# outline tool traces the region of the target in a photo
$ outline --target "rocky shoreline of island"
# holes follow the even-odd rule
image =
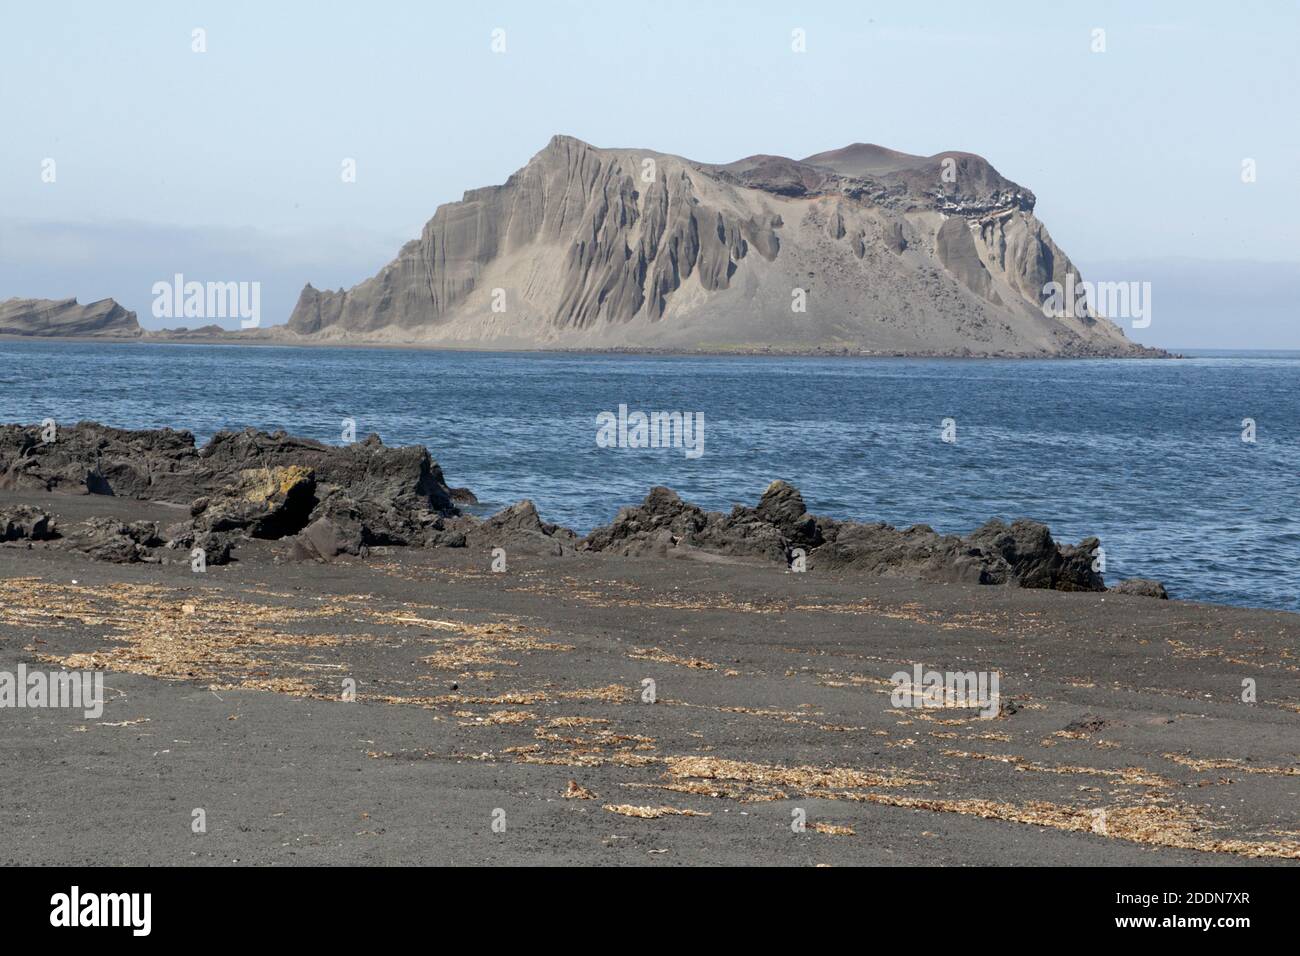
[[[1079,339],[1067,341],[1052,349],[973,348],[969,345],[932,348],[870,348],[859,345],[826,343],[806,346],[718,342],[676,346],[592,343],[583,345],[559,344],[503,338],[498,341],[428,341],[415,334],[401,336],[390,331],[377,335],[352,331],[324,334],[303,334],[288,324],[228,329],[214,322],[194,327],[147,329],[139,324],[136,314],[110,298],[80,306],[76,297],[59,300],[13,298],[0,302],[0,341],[44,341],[232,345],[416,350],[424,351],[654,356],[972,359],[1048,359],[1179,358],[1163,349],[1126,342],[1122,346]]]

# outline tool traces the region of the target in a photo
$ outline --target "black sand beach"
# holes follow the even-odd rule
[[[933,582],[712,560],[511,554],[506,572],[493,573],[489,548],[371,548],[368,557],[291,563],[287,541],[243,541],[232,562],[195,575],[187,564],[116,564],[20,541],[0,548],[0,669],[105,669],[106,705],[98,720],[68,708],[0,711],[0,755],[8,779],[0,801],[7,864],[952,864],[1232,865],[1300,859],[1298,735],[1300,700],[1297,615],[1119,595]],[[1000,672],[1002,713],[986,720],[971,710],[894,708],[889,677],[918,663],[941,670]],[[93,516],[173,522],[186,510],[152,501],[26,492],[0,492],[0,505],[39,504],[66,526]],[[1245,678],[1257,682],[1257,703],[1241,701]],[[656,703],[643,702],[646,678],[654,681]],[[342,700],[347,679],[355,681],[356,701]],[[792,831],[797,809],[807,815],[804,832]],[[207,832],[193,832],[201,808]]]

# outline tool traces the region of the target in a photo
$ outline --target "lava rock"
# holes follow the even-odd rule
[[[31,490],[118,495],[139,498],[163,498],[158,492],[169,484],[172,474],[186,471],[198,462],[192,434],[186,431],[117,429],[91,422],[55,428],[53,441],[46,442],[43,426],[0,425],[0,490]],[[192,492],[177,500],[188,500],[195,496]]]
[[[204,464],[227,485],[232,476],[250,467],[300,466],[311,470],[323,491],[344,490],[355,502],[370,502],[400,512],[432,511],[445,516],[459,513],[440,468],[423,446],[388,448],[375,433],[364,440],[343,446],[331,446],[315,441],[292,437],[281,431],[269,434],[252,429],[239,432],[220,432],[199,452]]]
[[[183,522],[168,526],[161,534],[166,540],[163,547],[168,550],[177,550],[185,552],[184,556],[171,559],[178,562],[192,561],[194,549],[201,549],[204,553],[204,561],[206,565],[225,565],[231,560],[232,542],[229,534],[197,530],[191,525]]]
[[[823,544],[824,538],[816,518],[808,514],[803,498],[797,488],[782,480],[778,480],[771,483],[764,492],[754,512],[758,518],[774,526],[793,546],[811,548]]]
[[[522,500],[470,527],[464,534],[468,546],[491,548],[501,547],[509,551],[557,556],[573,553],[579,536],[570,529],[543,521],[532,500]]]
[[[0,543],[25,539],[31,541],[50,540],[58,537],[55,519],[43,510],[30,506],[21,505],[0,509]]]
[[[670,489],[657,485],[640,506],[622,508],[612,524],[594,530],[578,544],[579,550],[612,553],[624,556],[680,556],[783,561],[788,559],[789,545],[779,530],[752,509],[738,506],[728,515],[704,511],[695,505],[684,502]]]
[[[1149,579],[1131,578],[1120,582],[1110,590],[1114,593],[1168,600],[1169,596],[1167,590],[1161,582]]]
[[[815,570],[854,570],[876,575],[895,575],[954,583],[991,584],[1005,583],[1006,578],[1001,565],[991,568],[992,563],[977,549],[964,546],[960,538],[940,535],[926,524],[900,529],[881,522],[862,524],[854,522],[837,522],[826,544],[812,553],[808,566]]]
[[[0,425],[0,489],[93,493],[172,502],[191,502],[195,518],[207,512],[215,499],[231,497],[251,481],[247,473],[289,468],[305,469],[314,475],[318,500],[340,491],[366,512],[374,534],[387,532],[398,538],[418,533],[429,522],[429,514],[451,516],[460,513],[455,501],[473,501],[468,489],[450,490],[439,467],[423,446],[389,448],[375,435],[346,446],[334,446],[277,432],[267,433],[253,429],[220,432],[199,450],[190,431],[117,429],[91,422],[55,428],[53,440],[46,443],[42,426]],[[273,520],[261,533],[294,533],[308,523],[304,514],[300,525],[284,530]],[[230,522],[241,527],[259,523],[242,519],[236,507]]]
[[[68,535],[62,539],[61,546],[87,555],[94,559],[114,563],[132,563],[156,559],[151,550],[165,543],[158,533],[158,526],[156,522],[141,521],[126,523],[107,517],[93,517],[74,527]]]
[[[253,538],[278,539],[300,531],[307,523],[316,501],[315,495],[316,481],[313,471],[298,465],[241,470],[233,482],[211,498],[194,519],[196,529],[211,532],[243,531]]]
[[[296,560],[310,560],[331,561],[343,554],[357,556],[365,553],[361,526],[358,522],[338,523],[327,517],[321,517],[314,521],[293,539],[292,557]]]
[[[1092,570],[1094,554],[1101,544],[1097,538],[1086,538],[1075,546],[1058,547],[1046,525],[1026,519],[1016,519],[1010,525],[994,518],[964,539],[965,544],[991,557],[1002,558],[1007,570],[995,569],[993,573],[1003,575],[1005,579],[994,583],[1015,583],[1028,588],[1046,588],[1067,591],[1105,591],[1102,575]]]
[[[967,537],[939,534],[925,524],[899,529],[884,523],[842,522],[810,515],[797,488],[778,480],[767,487],[756,508],[737,506],[728,514],[705,512],[664,487],[655,487],[640,506],[623,508],[611,524],[594,530],[578,543],[580,550],[628,555],[707,556],[716,559],[789,561],[794,548],[805,550],[810,570],[855,570],[875,575],[896,575],[944,582],[1048,588],[1071,591],[1104,591],[1102,577],[1092,570],[1093,555],[1100,542],[1090,537],[1075,545],[1058,546],[1046,526],[1023,518],[1013,522],[991,521]]]

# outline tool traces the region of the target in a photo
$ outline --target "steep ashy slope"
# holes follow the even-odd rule
[[[283,336],[293,339],[422,343],[492,348],[614,348],[814,351],[838,350],[912,354],[1143,355],[1111,321],[1090,315],[1050,319],[1042,313],[1043,286],[1076,271],[1033,214],[1035,197],[974,154],[953,152],[924,158],[862,143],[799,160],[762,154],[724,165],[703,164],[651,150],[597,149],[572,137],[558,136],[503,185],[468,191],[461,202],[444,205],[391,264],[349,291],[304,289]]]
[[[134,312],[127,310],[111,298],[79,306],[75,298],[60,300],[10,298],[0,303],[0,335],[49,336],[139,337],[142,333]]]

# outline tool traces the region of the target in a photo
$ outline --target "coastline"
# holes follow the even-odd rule
[[[146,332],[139,336],[66,336],[0,335],[0,342],[13,341],[136,344],[225,345],[261,347],[354,349],[487,354],[700,357],[847,358],[888,359],[1052,360],[1180,359],[1188,356],[1153,347],[1143,347],[1146,351],[1139,354],[1072,354],[972,353],[966,350],[906,352],[889,350],[820,349],[788,350],[773,348],[666,349],[621,347],[601,348],[488,348],[478,345],[423,344],[416,342],[290,340],[277,336],[246,337],[236,332],[221,336],[191,336],[157,335]]]
[[[0,547],[0,669],[103,668],[109,699],[98,721],[71,710],[7,711],[11,740],[53,740],[67,758],[51,766],[43,747],[15,747],[5,754],[14,788],[0,819],[25,825],[35,838],[11,849],[11,862],[207,863],[554,863],[983,864],[1232,865],[1300,859],[1293,823],[1294,738],[1300,722],[1300,677],[1280,666],[1300,638],[1300,615],[1126,596],[939,583],[706,561],[512,553],[507,571],[494,574],[488,549],[377,548],[368,558],[289,565],[283,542],[249,541],[234,562],[194,575],[187,564],[104,564],[73,553]],[[994,718],[961,708],[901,709],[890,702],[890,674],[914,666],[1000,672],[1002,706]],[[111,512],[122,520],[164,520],[178,509],[129,499],[41,495],[66,521]],[[210,830],[201,840],[189,830],[191,807],[205,807]],[[96,808],[75,834],[62,825],[74,805]],[[1240,701],[1242,678],[1259,678],[1259,703]],[[485,839],[498,808],[510,823],[504,836]],[[113,822],[129,816],[136,838],[122,842]],[[806,813],[807,833],[790,832],[793,811]],[[356,701],[340,698],[343,678],[356,680]],[[655,704],[644,702],[645,680],[655,681]]]
[[[461,513],[474,495],[448,486],[424,448],[388,448],[370,439],[341,447],[252,431],[223,433],[198,452],[187,434],[74,425],[43,446],[32,428],[3,428],[7,490],[0,491],[0,672],[105,674],[102,714],[48,707],[5,711],[8,740],[50,740],[67,758],[51,766],[46,747],[15,746],[4,757],[15,786],[0,823],[24,826],[35,838],[9,854],[18,863],[227,864],[573,863],[980,864],[1236,865],[1300,860],[1292,810],[1300,673],[1289,661],[1300,639],[1300,613],[1157,599],[1163,588],[1107,589],[1088,568],[1097,539],[1058,545],[1035,523],[992,524],[963,539],[808,516],[794,488],[774,481],[756,507],[704,514],[662,488],[585,538],[543,521],[527,501],[480,520]],[[978,698],[896,699],[899,677],[921,670],[986,681],[993,693]],[[73,834],[63,825],[76,804],[100,815]],[[200,844],[189,828],[192,808],[204,809],[210,827]],[[499,811],[509,837],[483,841]],[[806,571],[789,559],[795,544],[807,550]],[[128,816],[136,839],[116,838]]]

